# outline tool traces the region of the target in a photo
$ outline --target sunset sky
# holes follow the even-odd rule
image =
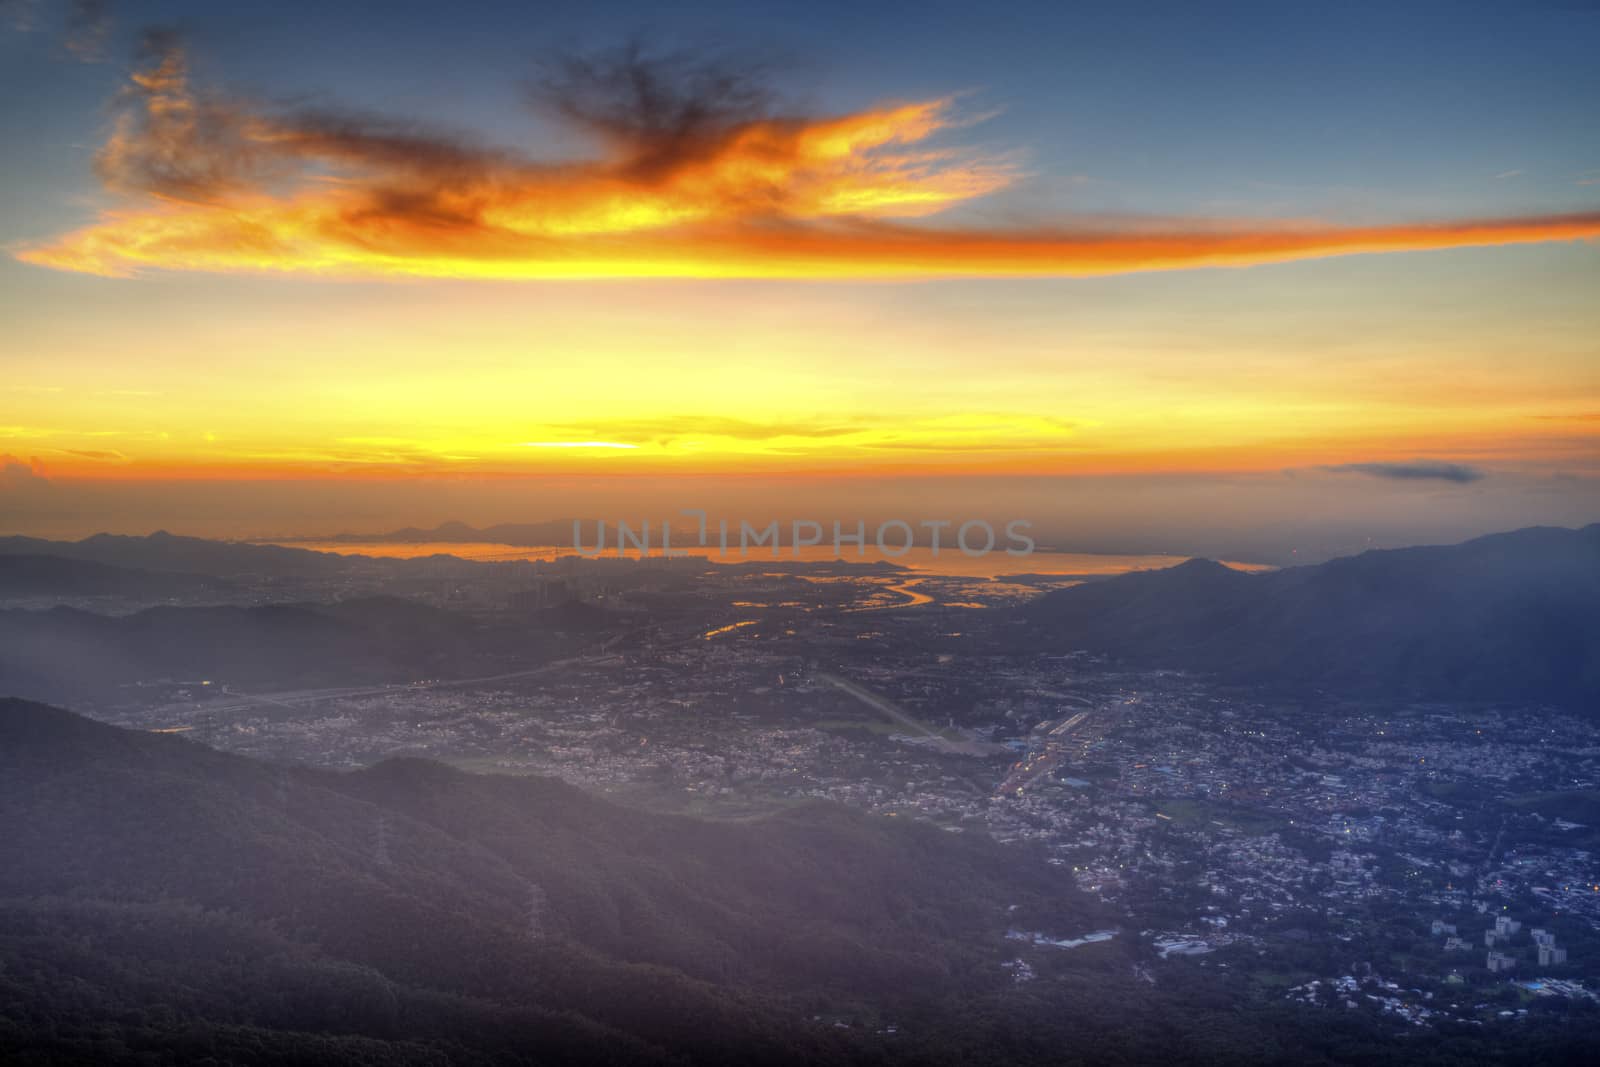
[[[785,4],[343,3],[0,3],[0,508],[6,532],[324,533],[461,519],[482,524],[696,505],[851,516],[875,509],[1033,517],[1077,547],[1247,553],[1278,561],[1375,544],[1600,518],[1600,6],[1581,4],[1227,5],[1205,18],[1180,5]]]

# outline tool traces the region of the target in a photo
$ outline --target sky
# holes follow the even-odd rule
[[[1581,3],[1159,5],[463,3],[220,4],[0,1],[0,531],[76,537],[101,530],[258,536],[717,508],[735,516],[1031,518],[1064,548],[1212,554],[1284,562],[1380,545],[1600,519],[1600,5]]]

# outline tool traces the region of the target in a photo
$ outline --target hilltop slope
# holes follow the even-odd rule
[[[176,737],[122,730],[41,705],[6,699],[0,714],[0,1039],[63,1051],[110,1032],[121,1045],[168,1049],[186,1031],[226,1045],[241,1027],[272,1049],[310,1048],[333,1039],[340,1055],[404,1059],[420,1050],[494,1060],[510,1048],[567,1062],[648,1062],[670,1055],[701,1062],[832,1062],[865,1057],[876,1040],[809,1021],[819,1010],[864,1018],[893,1017],[930,1040],[962,1001],[1004,992],[1005,927],[1017,915],[1062,930],[1109,920],[1058,868],[984,840],[814,804],[756,821],[714,823],[625,809],[553,780],[473,776],[412,759],[345,774],[273,766],[211,750]]]
[[[1131,665],[1196,670],[1236,681],[1312,687],[1347,694],[1404,698],[1550,701],[1583,707],[1600,707],[1600,529],[1600,523],[1580,529],[1531,528],[1448,546],[1373,551],[1315,566],[1249,575],[1203,559],[1054,592],[1018,609],[1030,646],[1091,649]]]

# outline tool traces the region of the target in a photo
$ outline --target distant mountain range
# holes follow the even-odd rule
[[[1424,699],[1551,702],[1600,709],[1600,523],[1580,529],[1532,528],[1479,538],[1459,545],[1375,551],[1318,565],[1250,575],[1201,559],[1166,570],[1133,573],[1048,594],[1017,609],[1014,617],[1027,626],[1020,640],[1029,647],[1088,649],[1130,665],[1194,670],[1234,681],[1306,687],[1342,694]]]
[[[236,589],[234,583],[214,575],[145,570],[53,555],[0,554],[0,599],[32,597],[120,597],[138,599],[158,599],[171,596],[224,595]]]
[[[425,559],[400,559],[251,542],[210,540],[158,531],[146,536],[98,534],[76,541],[57,541],[21,536],[0,537],[0,561],[25,557],[37,560],[48,558],[154,573],[170,583],[173,575],[198,575],[238,582],[317,580],[354,572],[376,576],[405,574],[426,563],[436,563],[449,553],[440,553]],[[450,562],[465,568],[536,566],[519,561],[479,562],[456,558]],[[0,582],[8,572],[22,585],[34,581],[26,573],[33,564],[11,563],[9,571],[0,570]],[[329,540],[353,543],[370,539],[344,535]],[[50,578],[39,582],[57,581],[66,586],[80,579]],[[84,568],[82,580],[93,585],[92,573]],[[146,578],[153,585],[158,585],[156,578]],[[8,595],[0,584],[0,596]]]
[[[582,604],[520,615],[503,625],[488,624],[470,616],[395,597],[374,597],[322,604],[153,608],[127,615],[105,615],[64,607],[41,611],[0,611],[0,693],[52,700],[102,699],[119,685],[162,678],[177,680],[222,679],[234,684],[278,690],[312,686],[384,683],[491,673],[525,667],[583,640],[595,621]]]
[[[342,533],[324,538],[304,538],[309,543],[375,543],[418,544],[491,543],[522,547],[573,547],[575,525],[584,547],[594,549],[600,524],[604,522],[607,551],[615,555],[619,535],[617,519],[595,520],[560,519],[536,523],[497,524],[480,528],[458,521],[449,521],[431,529],[409,527],[382,533]],[[628,518],[630,535],[659,548],[662,543],[663,521],[659,518],[646,515]],[[675,516],[671,525],[670,546],[679,550],[698,547],[699,525]],[[784,546],[792,545],[796,537],[794,526],[789,521],[776,522],[775,543]],[[922,547],[931,543],[931,535],[925,528],[913,527],[911,543]],[[739,545],[739,521],[730,521],[730,544]],[[717,544],[716,519],[712,519],[708,528],[708,547]],[[752,530],[764,533],[770,520],[751,520]],[[824,522],[823,543],[831,545],[832,529]],[[649,521],[649,538],[644,537],[643,519]],[[854,532],[852,523],[844,523],[846,533]],[[901,543],[901,536],[892,534],[895,546]],[[867,524],[869,543],[874,526]],[[994,524],[998,534],[1004,524]],[[946,530],[946,542],[953,535]],[[1007,543],[1000,533],[1002,547]],[[801,537],[811,536],[802,530]]]
[[[355,551],[342,553],[282,544],[211,540],[159,531],[146,536],[96,534],[77,541],[57,541],[21,536],[0,536],[0,557],[48,557],[171,574],[193,574],[238,579],[319,579],[357,569],[374,574],[400,573],[423,562],[419,559],[362,555]],[[342,534],[326,538],[305,539],[307,544],[458,544],[492,542],[520,547],[572,545],[572,523],[491,527],[479,530],[455,522],[432,530],[408,529],[373,535]],[[474,561],[460,557],[459,564],[469,567],[525,567],[534,565],[519,561]],[[606,556],[617,559],[617,536],[615,524],[607,523]],[[675,529],[672,535],[675,548],[693,544],[695,534]],[[585,524],[586,547],[592,548],[596,525]],[[659,546],[661,526],[652,523],[650,543]],[[436,561],[451,555],[443,550],[428,558]]]
[[[1375,551],[1314,566],[1251,575],[1202,559],[1161,571],[1139,572],[1056,591],[993,619],[1018,622],[1001,630],[1006,647],[1039,650],[1088,649],[1134,667],[1184,669],[1236,682],[1396,699],[1531,701],[1600,708],[1600,523],[1580,529],[1531,528],[1454,545]],[[140,678],[234,673],[234,677],[295,682],[389,680],[471,671],[516,651],[517,627],[489,631],[463,617],[391,599],[394,610],[362,619],[353,607],[170,608],[112,620],[59,608],[47,613],[0,613],[0,691],[55,700],[89,694],[89,688]],[[146,537],[99,535],[72,543],[0,537],[0,596],[177,595],[254,579],[321,579],[360,572],[385,577],[422,564],[157,534]],[[510,536],[460,525],[460,536]],[[460,562],[461,567],[533,566]]]
[[[187,537],[159,531],[147,536],[97,534],[78,541],[56,541],[20,536],[0,537],[0,556],[46,556],[131,569],[230,578],[315,576],[336,573],[349,562],[336,555],[293,548]]]
[[[463,522],[449,521],[431,529],[408,527],[384,533],[369,534],[343,533],[321,540],[332,542],[417,543],[494,543],[521,547],[544,546],[569,546],[573,544],[573,520],[552,520],[538,523],[506,523],[477,528]],[[582,522],[582,529],[592,536],[596,524],[592,521]]]

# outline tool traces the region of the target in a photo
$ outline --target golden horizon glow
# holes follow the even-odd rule
[[[1293,432],[1294,413],[1219,433],[1222,417],[1193,415],[1158,433],[1152,421],[1123,418],[1111,424],[1028,431],[1028,416],[992,416],[992,428],[980,436],[905,415],[843,434],[782,432],[752,440],[692,431],[641,441],[505,442],[480,436],[443,439],[337,439],[328,446],[300,436],[260,437],[250,432],[209,440],[198,434],[175,435],[58,431],[0,426],[0,454],[33,463],[42,476],[117,480],[358,478],[385,480],[443,476],[499,478],[529,475],[772,475],[803,478],[1182,473],[1246,473],[1427,460],[1529,469],[1600,471],[1600,433],[1590,426],[1545,426],[1540,416],[1464,414],[1456,419],[1435,416],[1426,428],[1374,420],[1366,426],[1326,419]]]
[[[115,203],[91,225],[16,253],[35,265],[111,277],[172,272],[309,276],[301,287],[187,279],[143,286],[47,278],[72,292],[11,340],[0,453],[51,477],[118,480],[573,476],[778,475],[788,478],[1264,471],[1430,460],[1578,475],[1600,471],[1600,393],[1593,355],[1596,321],[1569,294],[1588,247],[1521,252],[1579,267],[1553,282],[1444,267],[1449,308],[1434,285],[1374,261],[1341,275],[1338,266],[1186,279],[1182,292],[1159,277],[1082,284],[1095,301],[1022,283],[935,287],[717,284],[717,279],[834,281],[1083,277],[1261,265],[1361,254],[1591,241],[1600,236],[1600,211],[1368,225],[1238,219],[985,228],[940,217],[1027,178],[1017,155],[948,146],[949,136],[973,124],[953,95],[820,116],[734,115],[687,131],[597,120],[594,158],[550,162],[372,117],[277,111],[194,88],[182,52],[170,46],[134,76],[96,167]],[[516,289],[413,279],[572,282]],[[1554,293],[1554,315],[1508,303]],[[324,277],[395,282],[335,290]],[[114,311],[81,315],[90,290]],[[619,284],[647,278],[701,280],[693,285]]]

